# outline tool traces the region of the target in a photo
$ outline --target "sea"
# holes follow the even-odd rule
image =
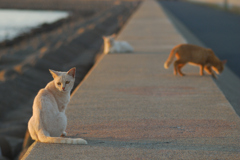
[[[29,32],[31,29],[36,27],[44,23],[52,23],[58,20],[69,16],[69,12],[63,11],[52,11],[26,10],[6,9],[0,9],[0,42],[6,40],[10,40],[19,35],[25,32]]]

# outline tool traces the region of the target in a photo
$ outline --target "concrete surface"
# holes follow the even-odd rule
[[[163,69],[163,64],[167,57],[171,48],[176,44],[185,42],[181,35],[175,30],[171,23],[167,18],[162,9],[155,1],[143,1],[143,2],[119,35],[119,39],[129,41],[137,51],[133,54],[111,54],[103,56],[100,62],[97,63],[76,91],[75,91],[67,110],[68,123],[67,132],[70,137],[80,137],[85,139],[90,143],[87,145],[76,145],[54,144],[34,143],[29,150],[23,159],[142,159],[239,159],[240,153],[240,121],[230,104],[212,80],[210,76],[199,77],[199,70],[197,67],[187,66],[182,70],[188,75],[183,77],[173,75],[173,69],[172,65],[168,70]]]

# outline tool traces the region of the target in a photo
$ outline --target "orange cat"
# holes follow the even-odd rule
[[[208,73],[212,75],[215,79],[216,78],[215,73],[211,70],[213,70],[218,74],[219,74],[223,71],[226,60],[222,61],[219,60],[211,49],[209,49],[189,44],[181,44],[176,46],[172,49],[170,54],[168,58],[164,64],[164,67],[167,69],[174,59],[174,55],[175,55],[177,59],[174,63],[174,74],[177,75],[177,71],[181,76],[185,75],[181,72],[181,68],[187,63],[200,66],[200,75],[204,75],[203,69]]]

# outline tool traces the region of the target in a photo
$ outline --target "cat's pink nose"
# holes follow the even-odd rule
[[[62,87],[63,91],[65,88],[66,87]]]

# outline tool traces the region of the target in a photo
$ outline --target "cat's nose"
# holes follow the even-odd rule
[[[63,91],[65,88],[66,87],[62,87]]]

